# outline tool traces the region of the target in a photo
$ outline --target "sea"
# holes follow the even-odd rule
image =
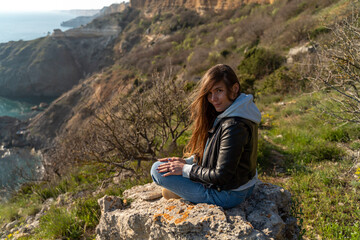
[[[70,12],[57,11],[47,12],[0,12],[0,44],[12,41],[17,41],[21,40],[26,41],[46,36],[52,33],[54,29],[60,29],[64,31],[70,28],[60,27],[62,22],[79,16]],[[30,180],[34,180],[40,175],[43,170],[41,163],[42,158],[41,153],[35,151],[35,149],[27,148],[6,148],[0,143],[0,201],[9,197],[12,191],[18,189],[20,185]],[[0,116],[9,116],[24,120],[31,118],[37,113],[30,109],[35,104],[18,99],[9,99],[0,97]]]
[[[61,23],[71,19],[77,17],[73,12],[67,11],[36,12],[0,12],[0,43],[3,43],[11,41],[28,40],[32,40],[37,38],[46,36],[52,33],[54,29],[68,30],[70,28],[61,27]]]

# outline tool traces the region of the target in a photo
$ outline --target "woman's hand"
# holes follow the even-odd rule
[[[186,163],[185,159],[177,157],[168,157],[170,158],[166,158],[158,159],[158,161],[163,162],[173,162],[177,161],[185,164]]]
[[[167,160],[169,161],[158,166],[157,171],[160,173],[166,173],[162,176],[166,177],[172,175],[182,175],[182,171],[183,167],[185,164],[184,162],[175,160],[173,161]]]

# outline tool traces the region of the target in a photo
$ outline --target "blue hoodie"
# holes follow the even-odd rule
[[[216,125],[222,118],[229,117],[241,117],[249,120],[258,124],[260,123],[261,119],[261,114],[257,107],[256,106],[253,101],[253,97],[251,94],[247,94],[241,93],[235,100],[224,112],[217,116],[213,126],[217,126]]]
[[[222,118],[229,117],[241,117],[249,120],[257,124],[259,124],[261,120],[261,114],[259,110],[253,101],[253,97],[251,94],[247,94],[241,93],[229,107],[225,111],[218,115],[214,122],[213,127],[219,123]],[[183,170],[182,176],[188,178],[193,164],[194,156],[192,156],[186,159],[187,164],[184,165]],[[246,184],[242,186],[241,185],[238,189],[234,189],[235,191],[239,191],[251,186],[256,182],[257,178],[257,171],[255,177]],[[204,151],[205,152],[207,146],[207,142]]]

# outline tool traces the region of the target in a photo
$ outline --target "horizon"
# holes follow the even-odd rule
[[[2,2],[0,5],[0,13],[18,13],[25,12],[23,13],[36,12],[45,12],[58,11],[81,10],[98,10],[103,8],[112,4],[117,4],[123,2],[127,2],[130,0],[82,0],[76,1],[68,0],[60,1],[62,2],[51,0],[33,0],[35,1],[17,0],[19,1]]]

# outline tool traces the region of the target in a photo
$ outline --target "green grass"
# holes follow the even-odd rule
[[[278,182],[274,180],[278,184],[289,190],[295,198],[299,199],[300,203],[298,207],[302,212],[301,218],[303,222],[303,228],[305,232],[304,238],[313,239],[320,235],[323,239],[360,239],[359,223],[360,217],[359,198],[360,186],[354,187],[350,185],[350,180],[345,173],[351,167],[352,161],[345,161],[336,163],[332,162],[317,163],[308,165],[311,171],[307,172],[300,172],[293,174],[289,180],[284,183]],[[270,178],[265,180],[273,181]]]
[[[100,215],[100,209],[97,200],[105,195],[109,195],[122,196],[123,191],[137,185],[144,184],[150,182],[150,177],[142,172],[148,172],[152,162],[142,162],[142,169],[137,169],[138,175],[130,179],[124,179],[120,184],[113,184],[111,177],[117,172],[113,169],[110,169],[103,165],[84,166],[73,169],[69,174],[60,179],[51,182],[39,184],[30,184],[23,186],[20,192],[13,196],[9,202],[0,204],[0,225],[19,219],[19,225],[23,224],[27,216],[34,215],[40,211],[43,202],[50,198],[56,199],[62,194],[67,194],[63,198],[72,204],[61,204],[53,203],[48,212],[40,218],[40,224],[31,237],[25,239],[94,239],[95,235],[95,229],[99,221]],[[74,196],[81,194],[81,197],[74,198]],[[136,168],[136,161],[132,167]],[[97,195],[93,194],[97,189]]]
[[[260,130],[261,139],[259,143],[259,168],[262,172],[261,177],[263,181],[268,181],[282,186],[291,192],[294,200],[293,213],[298,219],[304,239],[360,239],[360,185],[355,174],[357,170],[353,168],[354,162],[351,157],[347,157],[344,147],[355,150],[359,148],[359,127],[355,124],[340,124],[329,116],[321,113],[317,107],[318,103],[329,96],[319,93],[310,95],[306,94],[288,98],[275,96],[262,96],[258,99],[260,108],[264,112]],[[275,150],[283,155],[285,159],[282,164],[286,171],[279,173],[267,170],[267,166],[272,166],[273,152]],[[268,98],[279,99],[275,102],[267,102]]]
[[[58,208],[52,207],[40,220],[40,227],[36,231],[36,236],[33,237],[36,239],[54,239],[62,237],[69,239],[79,239],[83,232],[82,225],[81,221],[77,221],[74,211],[69,211],[65,208]]]
[[[20,220],[20,221],[24,220],[27,216],[33,216],[37,214],[40,210],[41,208],[41,202],[37,197],[32,194],[19,194],[8,202],[6,202],[0,203],[0,226],[5,223],[11,222],[16,220]]]
[[[264,181],[279,185],[290,191],[293,197],[292,214],[297,217],[303,239],[315,239],[320,237],[324,239],[359,239],[360,205],[360,169],[353,168],[354,161],[347,156],[343,146],[359,151],[360,130],[356,125],[348,124],[334,124],[330,117],[322,115],[316,107],[316,103],[327,96],[319,94],[311,95],[304,94],[294,97],[286,97],[279,95],[268,96],[264,95],[257,99],[257,104],[263,113],[263,117],[260,129],[258,159],[260,178]],[[74,196],[80,193],[84,195],[80,198],[74,199],[71,206],[64,206],[53,204],[47,214],[41,218],[39,227],[30,239],[93,239],[95,235],[95,229],[100,217],[100,212],[97,200],[106,194],[111,195],[122,196],[123,191],[135,185],[143,184],[151,181],[148,172],[152,162],[142,162],[142,169],[137,169],[138,177],[123,180],[119,185],[113,184],[110,177],[117,172],[113,169],[105,169],[101,166],[84,166],[77,169],[62,178],[50,183],[23,186],[21,190],[9,203],[0,205],[0,224],[18,219],[22,225],[27,215],[35,215],[40,209],[43,202],[50,198],[56,199],[59,195]],[[184,144],[189,136],[188,131],[179,141],[179,145]],[[283,171],[277,172],[275,165],[282,165]],[[96,196],[91,195],[103,185],[102,189]],[[134,162],[129,167],[136,169],[138,163]]]

